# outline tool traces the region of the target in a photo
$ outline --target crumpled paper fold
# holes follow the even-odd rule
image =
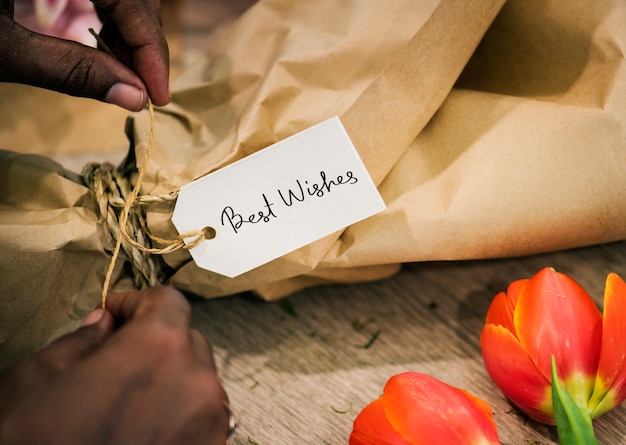
[[[486,0],[468,3],[447,0],[423,2],[396,0],[384,5],[374,1],[335,2],[329,1],[263,2],[240,19],[226,44],[179,78],[171,104],[157,116],[157,131],[144,188],[146,193],[161,193],[184,184],[335,115],[339,116],[376,184],[381,184],[443,102],[502,5],[500,0]],[[383,257],[367,265],[316,272],[317,266],[345,241],[330,236],[233,279],[199,269],[186,253],[165,256],[165,261],[177,271],[170,280],[180,289],[206,296],[223,295],[253,289],[266,298],[277,298],[302,286],[331,281],[349,281],[379,278],[398,270]],[[149,117],[145,114],[135,118],[134,133],[139,160],[148,139]],[[165,214],[153,215],[151,223],[160,236],[171,239],[176,233]]]
[[[448,0],[408,1],[262,0],[242,16],[227,35],[174,83],[172,104],[156,111],[155,137],[141,193],[152,196],[168,192],[335,115],[340,117],[388,206],[385,211],[236,278],[229,278],[197,268],[186,250],[168,254],[155,261],[165,280],[188,292],[209,298],[252,290],[266,299],[278,298],[302,288],[326,283],[363,281],[391,276],[405,262],[515,256],[626,239],[626,178],[626,72],[624,64],[626,4],[587,0],[565,5],[493,0],[460,1]],[[0,231],[2,288],[0,298],[0,357],[15,357],[38,347],[61,332],[73,328],[85,311],[97,304],[113,241],[95,193],[83,184],[81,178],[44,158],[4,152],[0,153]],[[144,161],[151,121],[147,111],[131,116],[127,130],[132,147],[122,166],[132,180],[132,167]],[[168,240],[176,236],[167,206],[145,208],[149,231]],[[114,290],[133,287],[130,268],[122,256],[113,276]]]

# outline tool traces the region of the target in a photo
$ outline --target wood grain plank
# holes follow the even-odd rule
[[[363,406],[379,395],[386,380],[395,373],[411,370],[428,373],[450,384],[462,387],[492,404],[502,444],[558,444],[556,429],[538,424],[516,412],[490,380],[484,369],[478,343],[478,338],[490,300],[512,280],[529,277],[543,267],[550,266],[573,276],[600,304],[606,275],[612,270],[626,276],[626,242],[513,259],[413,264],[406,265],[398,275],[384,281],[351,285],[336,285],[305,290],[278,302],[265,303],[247,294],[211,301],[194,301],[194,323],[213,342],[220,370],[241,425],[235,444],[346,444],[354,419]],[[610,445],[626,443],[626,410],[621,407],[594,422],[600,443]],[[369,348],[363,348],[377,331],[381,333]]]

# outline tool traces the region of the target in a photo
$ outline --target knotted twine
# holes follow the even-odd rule
[[[162,282],[165,276],[162,260],[155,256],[173,252],[182,249],[191,249],[209,237],[204,229],[179,235],[174,239],[164,239],[151,234],[147,225],[145,209],[151,205],[174,205],[178,196],[178,190],[159,195],[140,195],[141,184],[150,159],[155,129],[155,118],[153,104],[148,99],[148,109],[150,116],[150,131],[146,153],[141,165],[137,165],[137,176],[133,187],[130,176],[135,172],[107,163],[89,163],[82,170],[83,181],[95,194],[100,214],[99,225],[116,241],[102,287],[101,306],[105,308],[110,281],[121,249],[132,266],[134,286],[139,289],[157,285]],[[186,245],[184,240],[192,238]]]

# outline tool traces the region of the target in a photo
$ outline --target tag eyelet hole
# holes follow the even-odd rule
[[[202,232],[204,239],[209,240],[214,239],[216,236],[216,230],[212,227],[208,227],[208,226],[204,228],[203,227]]]

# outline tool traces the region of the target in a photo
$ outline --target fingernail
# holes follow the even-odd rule
[[[121,83],[115,83],[109,90],[105,98],[105,101],[119,106],[132,111],[138,111],[142,109],[144,105],[144,94],[142,90],[134,86]]]
[[[81,324],[81,327],[92,325],[97,323],[103,316],[105,311],[102,309],[96,309],[87,314],[87,315],[83,320]]]

